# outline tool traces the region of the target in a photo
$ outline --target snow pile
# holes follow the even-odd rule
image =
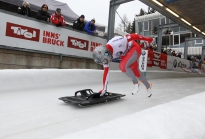
[[[194,95],[178,100],[168,103],[161,105],[156,106],[131,115],[125,116],[114,120],[88,129],[83,131],[78,132],[68,135],[57,138],[58,139],[133,139],[131,138],[140,139],[205,139],[205,92],[198,94]]]

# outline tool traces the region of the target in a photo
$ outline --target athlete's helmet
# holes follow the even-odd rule
[[[106,64],[112,60],[112,56],[108,49],[104,46],[100,45],[101,46],[97,46],[93,51],[93,60],[98,64],[102,64],[100,65]]]

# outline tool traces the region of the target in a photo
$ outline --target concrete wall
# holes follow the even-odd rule
[[[80,69],[102,69],[102,66],[101,66],[97,64],[91,59],[84,59],[80,58],[66,57],[64,56],[60,62],[60,56],[56,55],[48,54],[43,54],[30,52],[26,52],[17,50],[13,50],[5,49],[0,48],[0,69],[40,69],[47,68],[66,69],[73,69],[71,68]]]

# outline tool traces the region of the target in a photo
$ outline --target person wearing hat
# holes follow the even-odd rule
[[[73,29],[80,30],[78,31],[83,31],[85,25],[84,21],[85,17],[86,16],[82,15],[73,23]]]
[[[47,13],[48,9],[48,6],[45,4],[43,4],[41,8],[42,9],[38,11],[36,18],[40,20],[43,20],[47,22],[50,22],[50,16],[48,12]]]
[[[96,32],[95,19],[93,19],[87,23],[84,28],[84,31],[88,33],[89,34],[94,35],[99,33]]]
[[[58,27],[61,26],[65,26],[66,24],[64,20],[64,18],[61,14],[61,9],[59,8],[57,8],[55,13],[51,15],[51,22]]]

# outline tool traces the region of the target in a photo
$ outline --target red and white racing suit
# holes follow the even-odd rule
[[[150,38],[136,34],[129,34],[123,37],[121,36],[117,36],[108,41],[108,42],[106,45],[107,49],[109,50],[112,55],[113,59],[120,58],[121,58],[121,60],[119,66],[120,70],[124,73],[130,78],[131,78],[134,84],[137,84],[138,82],[137,78],[142,82],[143,82],[146,87],[149,88],[150,86],[146,79],[140,71],[138,67],[138,62],[137,62],[141,54],[141,46],[134,40],[141,40],[146,41],[150,44],[153,40],[153,38]],[[104,69],[103,80],[103,88],[100,92],[102,93],[102,96],[104,94],[107,88],[108,79],[109,73],[109,63],[105,63],[107,64],[103,64]]]

